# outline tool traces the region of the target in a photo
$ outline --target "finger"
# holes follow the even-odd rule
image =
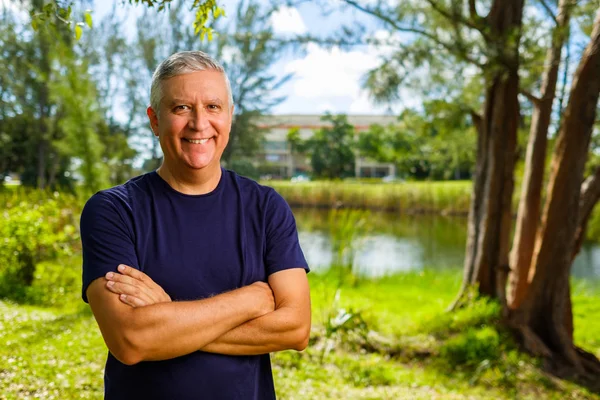
[[[147,303],[153,303],[155,302],[151,296],[149,296],[147,292],[143,290],[139,287],[135,285],[131,285],[123,282],[107,281],[106,287],[112,292],[118,294],[122,294],[135,297],[141,299]]]
[[[120,264],[117,269],[121,274],[129,276],[142,282],[153,282],[151,278],[147,275],[139,270],[123,264]]]
[[[143,283],[148,289],[146,292],[157,302],[162,301],[171,301],[170,296],[166,293],[162,287],[155,282],[146,274],[136,269],[123,264],[119,264],[118,269],[122,274],[119,276],[114,276],[120,274],[114,274],[109,277],[110,273],[107,274],[107,279],[120,280],[132,284],[136,283],[129,279],[134,279],[139,282]],[[126,279],[125,276],[129,276]]]
[[[120,294],[119,297],[120,301],[132,307],[140,307],[144,306],[149,305],[149,304],[138,298],[134,296],[129,296],[125,294]]]
[[[129,276],[124,275],[119,273],[112,272],[108,272],[105,276],[106,280],[112,281],[119,282],[135,286],[146,286],[145,282],[143,282]]]
[[[112,282],[111,285],[107,283],[107,287],[112,291],[120,294],[122,293],[139,297],[152,304],[165,301],[170,301],[170,299],[159,286],[155,285],[156,288],[148,287],[147,284],[138,280],[118,273],[108,272],[106,276],[107,281]]]

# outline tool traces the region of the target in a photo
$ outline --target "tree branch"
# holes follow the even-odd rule
[[[472,29],[476,30],[489,42],[489,38],[482,28],[482,26],[478,23],[482,18],[468,19],[463,17],[463,15],[456,12],[451,13],[447,10],[440,6],[436,1],[432,0],[426,0],[427,2],[432,8],[451,22],[458,22]],[[473,15],[472,12],[474,12],[476,16],[477,14],[475,9],[471,10],[471,4],[474,8],[475,4],[475,0],[469,0],[470,14]]]
[[[457,49],[450,44],[445,42],[435,35],[420,28],[403,26],[399,24],[389,17],[375,10],[363,6],[352,0],[342,0],[347,4],[357,9],[358,10],[377,18],[399,31],[413,33],[427,38],[433,41],[437,44],[443,47],[452,54],[456,55],[473,64],[481,68],[485,66],[466,53]]]
[[[600,198],[600,167],[597,167],[593,175],[590,175],[583,183],[580,190],[579,216],[578,225],[575,235],[575,242],[574,251],[572,256],[573,260],[579,252],[583,243],[588,222],[595,205]]]
[[[555,23],[558,23],[557,18],[553,11],[546,2],[545,0],[538,0],[541,5],[549,16],[552,18]]]
[[[533,106],[539,107],[542,101],[542,100],[534,95],[528,91],[523,89],[521,89],[519,93],[523,95],[535,105]]]
[[[477,21],[481,18],[478,14],[476,10],[476,0],[469,0],[469,11],[470,17],[473,21]]]

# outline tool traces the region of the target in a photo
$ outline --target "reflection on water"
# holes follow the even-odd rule
[[[449,217],[422,215],[418,216],[372,213],[368,219],[369,233],[354,242],[355,252],[354,267],[355,271],[371,276],[378,276],[400,271],[431,269],[462,269],[466,241],[467,221],[466,217]],[[327,211],[320,210],[294,209],[297,221],[301,246],[312,269],[316,270],[328,268],[333,261],[332,242],[327,217]],[[579,278],[591,278],[600,280],[600,245],[587,243],[573,264],[572,275]]]

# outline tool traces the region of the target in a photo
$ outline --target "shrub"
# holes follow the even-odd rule
[[[0,297],[5,297],[20,301],[25,300],[28,289],[33,283],[36,272],[36,265],[41,261],[52,260],[71,255],[79,249],[79,230],[77,224],[77,220],[79,213],[75,214],[73,208],[73,196],[68,196],[71,201],[61,198],[60,194],[56,193],[47,198],[31,202],[26,199],[11,204],[4,210],[0,227],[0,240],[2,244],[0,248]]]
[[[496,329],[488,326],[478,329],[470,328],[464,333],[459,334],[447,341],[440,349],[440,355],[452,366],[461,366],[459,365],[473,366],[478,364],[484,360],[494,360],[498,358],[500,354],[500,337]]]

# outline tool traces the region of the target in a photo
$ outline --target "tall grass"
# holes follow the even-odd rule
[[[337,181],[292,182],[283,181],[264,182],[278,191],[292,207],[337,208],[341,207],[389,211],[404,214],[415,214],[468,215],[470,204],[472,181],[443,181],[394,183],[392,184]],[[593,242],[600,242],[600,208],[596,206],[590,218],[586,235],[587,240]],[[519,191],[515,190],[513,196],[513,214],[516,215],[519,199]]]
[[[335,206],[392,211],[407,213],[434,213],[463,214],[468,213],[471,191],[471,181],[425,182],[415,182],[386,184],[378,183],[368,184],[357,182],[318,181],[301,183],[280,181],[271,181],[267,183],[274,188],[293,206],[317,207],[328,208]]]

